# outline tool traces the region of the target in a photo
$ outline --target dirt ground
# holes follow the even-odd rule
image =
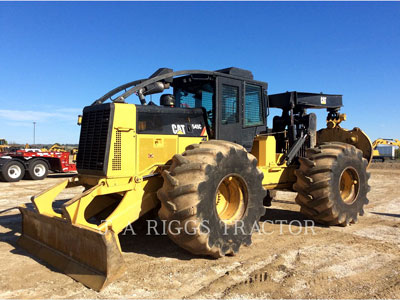
[[[30,196],[63,179],[55,175],[43,181],[22,181],[18,183],[0,183],[0,298],[228,298],[400,298],[400,194],[398,190],[400,182],[400,163],[393,166],[375,164],[371,169],[371,191],[368,195],[370,202],[364,215],[357,224],[346,227],[326,227],[316,225],[313,229],[302,227],[306,222],[294,201],[295,193],[279,192],[263,219],[270,221],[264,233],[255,233],[251,247],[242,247],[238,255],[217,260],[194,256],[178,247],[165,236],[147,235],[145,231],[138,230],[136,236],[121,236],[123,256],[128,266],[125,275],[98,293],[85,287],[67,276],[51,268],[15,245],[20,233],[20,216],[18,210],[10,209],[20,204],[29,202]],[[293,223],[280,225],[279,220],[288,223]]]

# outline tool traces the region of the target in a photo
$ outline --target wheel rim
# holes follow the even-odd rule
[[[217,214],[220,220],[227,224],[231,224],[238,220],[242,218],[246,209],[248,201],[248,196],[247,187],[243,179],[237,175],[232,174],[223,178],[219,184],[215,199],[215,206]]]
[[[13,179],[15,179],[19,178],[22,172],[21,168],[17,165],[12,165],[8,170],[8,176]]]
[[[351,204],[356,200],[359,190],[359,178],[358,174],[354,168],[349,167],[344,170],[343,171],[340,178],[340,194],[343,201],[345,203],[350,205]]]
[[[44,165],[42,164],[38,164],[34,166],[34,171],[33,169],[35,176],[40,177],[44,176],[44,175],[46,171],[46,169]]]

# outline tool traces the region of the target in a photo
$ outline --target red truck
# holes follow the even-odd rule
[[[34,180],[41,180],[47,177],[49,171],[60,173],[64,173],[76,171],[76,165],[70,162],[70,152],[56,152],[54,151],[44,152],[37,149],[26,149],[24,150],[18,150],[14,152],[4,153],[0,156],[0,181],[11,182],[16,182],[22,179],[22,178]]]

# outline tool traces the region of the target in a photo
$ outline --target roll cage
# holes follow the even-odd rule
[[[169,88],[171,84],[173,85],[174,78],[193,75],[207,75],[215,78],[219,76],[240,80],[249,80],[255,83],[259,84],[267,89],[267,83],[253,80],[253,76],[250,71],[248,71],[233,67],[216,71],[192,70],[173,71],[172,69],[164,68],[159,69],[148,78],[132,81],[115,88],[98,99],[93,102],[92,105],[96,105],[101,104],[108,100],[115,102],[125,102],[125,100],[133,94],[137,93],[144,89],[145,95],[153,94],[151,89],[155,83],[160,83],[164,84],[164,88]],[[114,99],[111,98],[122,91],[126,91],[123,94]],[[158,90],[153,93],[162,92],[164,90]]]
[[[147,79],[141,79],[127,83],[116,88],[94,101],[92,105],[99,105],[108,100],[120,103],[125,103],[126,99],[134,93],[138,96],[142,105],[146,104],[145,96],[162,92],[166,89],[173,87],[176,100],[175,107],[188,108],[202,108],[204,111],[207,130],[210,138],[231,141],[242,145],[249,150],[253,147],[254,136],[266,130],[267,104],[267,83],[254,80],[250,71],[232,67],[216,71],[192,70],[187,70],[174,72],[170,69],[164,68],[159,69]],[[210,85],[209,90],[205,100],[203,85]],[[192,93],[191,98],[187,97],[184,103],[179,95],[186,95]],[[123,95],[114,98],[112,97],[123,91]]]

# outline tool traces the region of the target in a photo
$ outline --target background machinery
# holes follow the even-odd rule
[[[76,171],[76,165],[70,161],[70,152],[47,151],[43,151],[39,149],[31,149],[28,148],[20,150],[16,150],[12,152],[8,152],[0,157],[0,181],[11,182],[16,182],[22,179],[22,178],[34,180],[41,180],[47,177],[49,171],[60,173],[72,172]]]
[[[5,139],[0,139],[0,153],[7,152],[10,147]]]
[[[376,161],[380,161],[384,162],[386,158],[387,159],[395,159],[395,146],[400,147],[400,141],[396,139],[387,139],[379,138],[372,143],[373,151],[373,160]],[[384,145],[384,147],[379,147],[379,145]]]
[[[64,146],[63,146],[58,143],[56,143],[52,145],[47,149],[48,148],[42,148],[41,151],[46,152],[65,152],[67,151]]]
[[[342,95],[290,92],[267,96],[267,82],[255,81],[250,71],[234,68],[212,71],[191,70],[175,72],[166,68],[161,68],[148,78],[134,81],[114,89],[83,110],[77,163],[78,175],[32,197],[34,208],[20,207],[23,219],[22,235],[18,243],[30,252],[89,287],[99,290],[123,274],[125,267],[118,235],[128,225],[155,208],[161,220],[166,222],[170,238],[178,245],[195,254],[219,257],[238,252],[241,245],[250,245],[253,226],[265,212],[265,206],[270,206],[272,191],[280,189],[297,191],[296,201],[305,215],[327,225],[345,225],[355,222],[368,202],[367,195],[369,189],[367,167],[372,157],[372,146],[368,137],[358,128],[351,130],[341,129],[340,124],[346,117],[338,112],[342,104]],[[53,202],[62,190],[82,185],[85,191],[64,202],[60,209],[53,209]],[[317,131],[315,114],[307,112],[315,108],[328,109],[327,128]],[[160,95],[160,107],[151,102],[146,105],[146,96],[170,90],[173,92]],[[281,109],[281,115],[273,117],[273,128],[267,128],[268,112],[271,107]],[[126,99],[133,94],[137,95],[141,105],[127,104]],[[242,224],[241,230],[235,232],[236,224]]]

